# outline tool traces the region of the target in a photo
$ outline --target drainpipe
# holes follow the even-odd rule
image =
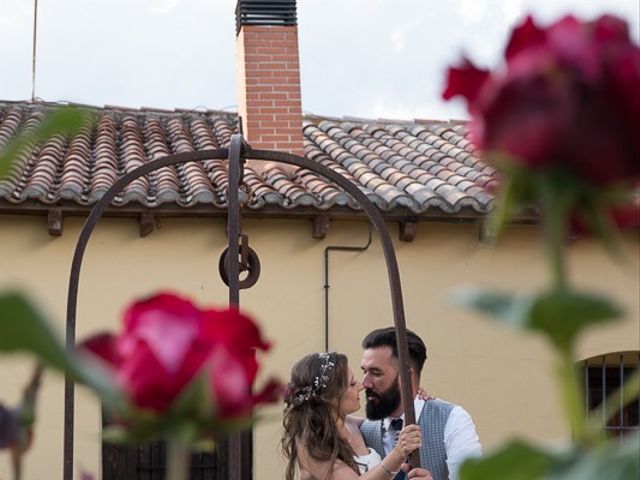
[[[340,251],[361,252],[368,249],[372,241],[372,236],[371,225],[368,221],[367,225],[368,229],[368,239],[365,245],[361,246],[339,246],[335,245],[326,247],[324,251],[324,295],[325,309],[324,328],[325,326],[324,350],[329,352],[329,290],[330,286],[329,281],[329,253],[332,251]]]

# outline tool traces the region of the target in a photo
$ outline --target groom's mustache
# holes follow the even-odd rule
[[[367,399],[372,398],[374,398],[378,400],[380,399],[380,395],[374,391],[370,389],[365,389],[365,394],[367,398]]]

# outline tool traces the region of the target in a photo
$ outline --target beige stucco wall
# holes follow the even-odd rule
[[[403,284],[408,326],[425,338],[430,354],[421,383],[435,395],[462,404],[475,418],[482,441],[488,448],[515,434],[542,441],[555,442],[567,437],[552,380],[553,358],[540,339],[513,332],[451,305],[446,298],[453,287],[465,283],[523,291],[545,285],[548,273],[538,247],[538,233],[535,227],[511,227],[495,247],[478,241],[477,226],[460,224],[421,223],[414,243],[398,243],[396,225],[389,225],[396,244]],[[228,294],[217,273],[218,256],[227,243],[222,220],[162,220],[161,227],[146,238],[139,238],[135,221],[106,219],[97,228],[87,250],[79,294],[78,337],[102,328],[115,328],[120,312],[130,299],[165,287],[181,291],[202,302],[225,304]],[[313,240],[309,221],[253,220],[243,224],[262,263],[262,275],[256,287],[241,293],[241,304],[258,318],[267,336],[275,342],[274,350],[265,360],[265,370],[286,378],[292,364],[304,354],[323,349],[323,249],[329,245],[359,245],[367,241],[364,223],[334,222],[325,241]],[[69,264],[81,224],[79,219],[67,219],[63,237],[49,237],[44,218],[0,216],[0,288],[24,287],[63,332]],[[330,349],[346,352],[357,372],[361,337],[371,329],[392,323],[385,265],[377,239],[365,253],[334,252],[330,260]],[[570,247],[571,277],[579,285],[614,297],[628,309],[625,319],[613,326],[595,330],[579,345],[580,358],[612,351],[639,349],[639,265],[637,236],[625,239],[626,259],[617,265],[590,241],[581,240]],[[62,381],[49,373],[44,384],[38,410],[39,416],[34,447],[27,457],[25,478],[31,480],[59,478],[62,467]],[[76,422],[76,466],[91,472],[99,472],[99,409],[89,394],[79,389]],[[282,462],[277,451],[280,409],[271,409],[274,418],[256,428],[255,479],[262,480],[281,478]],[[23,357],[2,358],[0,365],[0,400],[14,403],[28,375],[30,365]],[[0,454],[0,479],[9,479],[7,454]]]

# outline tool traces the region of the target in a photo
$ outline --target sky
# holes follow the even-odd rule
[[[590,20],[607,11],[627,19],[636,43],[640,37],[640,1],[629,0],[298,0],[298,20],[303,112],[326,116],[399,119],[462,119],[468,117],[461,101],[445,102],[440,98],[447,66],[457,63],[463,53],[481,67],[498,66],[511,28],[529,13],[543,26],[568,13]],[[204,109],[236,111],[235,0],[38,0],[35,97],[47,101],[137,107]],[[0,0],[0,100],[27,100],[31,98],[34,0]]]

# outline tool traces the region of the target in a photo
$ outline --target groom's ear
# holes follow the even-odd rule
[[[413,368],[411,366],[409,369],[412,386],[414,392],[417,392],[417,390],[420,386],[420,379]]]

